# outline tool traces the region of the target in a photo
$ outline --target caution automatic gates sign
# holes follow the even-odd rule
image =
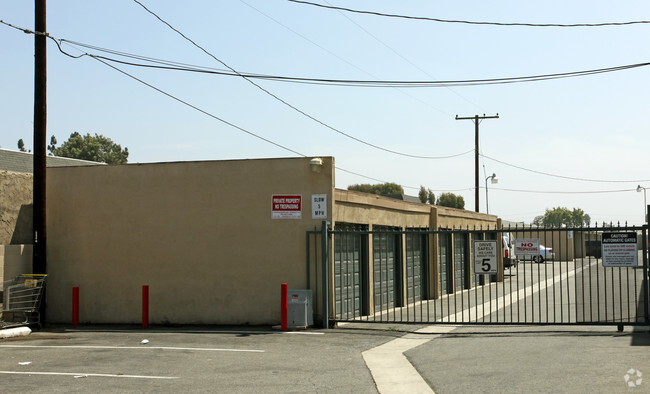
[[[475,274],[498,274],[498,248],[496,240],[473,240],[474,256],[474,270]]]
[[[601,237],[602,251],[602,265],[605,267],[634,267],[638,266],[638,257],[637,236],[637,232],[613,232],[611,233],[602,233]]]

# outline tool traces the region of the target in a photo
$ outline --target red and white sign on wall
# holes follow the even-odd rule
[[[301,219],[302,215],[302,199],[301,195],[293,195],[272,195],[272,219]]]

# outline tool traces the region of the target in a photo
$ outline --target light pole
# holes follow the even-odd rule
[[[639,192],[643,191],[644,195],[644,210],[645,214],[644,216],[646,223],[648,220],[647,208],[646,191],[647,190],[646,188],[641,186],[642,185],[638,185],[636,191]]]
[[[489,215],[488,195],[488,185],[487,180],[490,179],[492,184],[497,184],[498,182],[498,180],[495,173],[494,173],[490,176],[486,177],[485,182],[486,188],[485,186],[486,192],[486,210]]]

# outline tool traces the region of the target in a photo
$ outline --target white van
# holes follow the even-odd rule
[[[504,268],[516,267],[519,261],[517,257],[514,252],[514,248],[513,244],[514,242],[514,238],[512,234],[508,232],[504,232],[502,235],[503,259],[503,264]]]

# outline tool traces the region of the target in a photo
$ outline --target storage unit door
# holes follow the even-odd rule
[[[439,267],[440,289],[441,295],[446,294],[451,292],[449,287],[452,281],[448,280],[448,276],[451,271],[447,269],[451,260],[448,256],[450,255],[449,244],[449,234],[439,234],[438,240],[439,246],[438,250],[439,254]]]
[[[374,296],[374,304],[375,312],[386,310],[395,306],[395,237],[393,233],[373,233],[373,274]]]
[[[362,253],[361,249],[362,245],[360,234],[352,232],[346,233],[335,234],[334,239],[334,275],[335,297],[335,307],[336,317],[340,319],[348,319],[361,316],[361,259]],[[336,230],[342,229],[337,225]]]
[[[466,284],[465,276],[466,272],[466,264],[467,256],[466,252],[467,248],[467,234],[454,234],[454,262],[455,290],[458,291],[464,289]]]
[[[423,279],[423,274],[422,276],[424,259],[423,252],[423,239],[421,234],[414,234],[406,233],[406,280],[407,288],[406,290],[408,303],[413,303],[422,299]]]

